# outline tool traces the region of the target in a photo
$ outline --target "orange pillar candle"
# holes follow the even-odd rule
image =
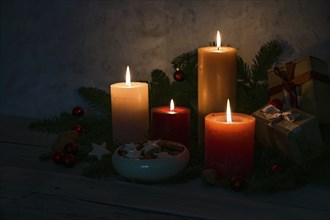
[[[225,112],[226,101],[229,97],[234,107],[236,102],[236,83],[237,61],[237,49],[230,47],[221,47],[221,40],[219,30],[217,36],[217,46],[198,48],[198,142],[199,146],[203,146],[204,142],[204,120],[206,115],[213,112]]]
[[[234,113],[230,114],[229,100],[227,106],[228,117],[225,112],[208,114],[205,118],[205,168],[215,170],[219,178],[229,177],[237,175],[246,175],[252,173],[253,169],[254,140],[255,122],[255,118],[246,114]]]
[[[111,101],[112,113],[112,125],[113,141],[121,143],[129,143],[129,142],[142,140],[146,138],[148,134],[149,124],[149,113],[148,90],[148,83],[131,82],[130,78],[130,74],[129,67],[127,67],[126,76],[126,82],[116,83],[110,86]]]
[[[152,108],[151,113],[151,139],[156,139],[160,138],[161,139],[173,141],[178,142],[188,147],[189,145],[190,116],[190,110],[187,108],[174,106],[173,100],[171,100],[170,106],[163,106]]]

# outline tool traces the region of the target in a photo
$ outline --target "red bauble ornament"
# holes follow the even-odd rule
[[[52,160],[55,164],[62,164],[64,160],[64,153],[60,151],[56,151],[54,152],[53,153],[51,158]]]
[[[282,171],[282,167],[278,164],[273,164],[271,167],[271,174],[275,174],[283,172]]]
[[[81,126],[83,125],[81,125],[77,123],[77,124],[74,125],[71,129],[75,131],[80,134],[84,131],[84,128]]]
[[[237,191],[241,191],[243,188],[245,183],[245,179],[241,176],[233,176],[230,180],[230,185],[233,190],[239,192]]]
[[[84,115],[84,111],[82,107],[78,106],[77,106],[73,108],[72,111],[72,115],[76,117],[80,117]]]
[[[71,154],[67,154],[66,156],[65,154],[64,160],[63,162],[66,167],[72,167],[74,166],[76,162],[76,158],[75,155]]]
[[[178,68],[176,68],[176,70],[173,75],[174,79],[178,82],[180,82],[184,81],[185,77],[185,73],[181,70]]]
[[[283,104],[282,100],[275,98],[273,99],[271,99],[268,101],[269,102],[267,103],[272,105],[280,110],[282,110]]]
[[[68,143],[64,146],[64,153],[67,154],[76,154],[78,151],[78,145],[74,144],[76,143],[70,142]]]

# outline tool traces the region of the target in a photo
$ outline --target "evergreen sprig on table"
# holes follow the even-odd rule
[[[176,176],[164,182],[169,183],[179,183],[200,177],[206,185],[220,186],[231,190],[228,178],[220,181],[210,178],[203,171],[204,164],[203,149],[197,146],[197,95],[198,73],[198,51],[195,49],[178,56],[172,60],[173,70],[179,69],[185,73],[185,80],[181,82],[173,81],[164,71],[157,69],[152,71],[149,86],[149,108],[169,104],[170,99],[174,99],[176,104],[191,109],[191,145],[190,150],[191,158],[188,167]],[[326,144],[315,153],[306,153],[306,161],[301,165],[296,164],[282,154],[276,146],[267,149],[260,146],[256,143],[255,150],[255,169],[253,174],[246,179],[245,188],[241,191],[248,193],[264,192],[268,193],[283,190],[289,190],[298,188],[308,183],[321,183],[330,184],[330,138],[329,125],[324,125],[321,129]],[[99,89],[82,87],[78,91],[83,100],[88,104],[93,111],[78,118],[69,113],[65,112],[56,117],[36,121],[30,124],[31,129],[51,133],[60,133],[72,128],[77,123],[81,124],[85,129],[80,138],[83,144],[101,143],[106,142],[109,150],[113,152],[117,146],[112,141],[110,97],[108,93]],[[262,45],[250,66],[238,55],[237,94],[237,107],[236,111],[250,114],[268,102],[267,70],[277,61],[284,49],[284,43],[274,40]],[[111,154],[98,161],[92,159],[88,166],[83,170],[83,174],[92,178],[109,177],[115,173],[111,163]],[[279,164],[284,170],[275,174],[270,171],[272,164]]]
[[[77,124],[81,125],[84,130],[80,135],[80,144],[86,145],[90,145],[93,143],[101,143],[106,142],[108,146],[112,146],[112,131],[111,120],[110,101],[109,94],[102,90],[94,88],[81,87],[78,91],[83,100],[85,100],[89,106],[93,111],[87,114],[85,114],[81,117],[77,117],[67,112],[63,112],[58,116],[46,119],[37,120],[33,122],[29,125],[30,129],[43,132],[59,134],[71,129]]]
[[[237,86],[237,112],[241,112],[245,113],[250,114],[266,104],[269,98],[268,91],[268,83],[267,70],[271,68],[273,64],[277,62],[284,49],[285,44],[286,43],[274,40],[263,45],[258,52],[253,60],[253,64],[249,65],[244,62],[242,58],[238,56],[238,63]]]
[[[88,104],[94,111],[94,112],[99,114],[103,114],[103,116],[107,116],[110,117],[111,113],[110,95],[104,91],[96,88],[90,87],[88,88],[84,87],[80,87],[78,91],[83,100],[85,100]]]

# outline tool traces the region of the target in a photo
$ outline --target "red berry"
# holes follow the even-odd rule
[[[232,189],[235,191],[237,191],[237,192],[242,190],[244,186],[245,182],[245,179],[241,176],[233,176],[230,180],[230,184]]]
[[[283,104],[283,103],[280,99],[274,98],[275,99],[270,99],[268,103],[269,104],[270,104],[279,109],[280,110],[282,110]]]
[[[185,77],[185,75],[183,71],[177,68],[174,74],[173,75],[174,79],[178,82],[180,82],[184,81]]]
[[[78,146],[74,143],[72,142],[67,143],[64,147],[64,153],[69,154],[76,154],[78,150]]]
[[[72,167],[74,166],[76,162],[76,158],[75,155],[71,154],[67,154],[64,158],[64,161],[63,162],[66,167]]]
[[[277,164],[273,164],[271,168],[271,174],[276,174],[282,172],[282,167],[281,166]]]
[[[76,117],[80,117],[83,116],[84,112],[83,108],[79,106],[77,106],[73,108],[72,111],[72,115]]]
[[[280,72],[280,68],[277,66],[274,67],[274,72],[278,72],[279,73]]]
[[[80,134],[84,131],[84,128],[78,123],[74,125],[71,129],[75,131]]]
[[[54,151],[56,152],[53,152],[52,157],[53,158],[51,158],[54,163],[57,164],[62,164],[64,159],[64,155],[63,152],[58,151]]]
[[[270,100],[269,99],[268,104],[272,105],[280,110],[282,110],[283,106],[283,104],[282,100],[275,98]]]

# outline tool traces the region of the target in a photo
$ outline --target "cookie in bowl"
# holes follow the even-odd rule
[[[190,157],[188,149],[183,145],[176,142],[164,140],[151,140],[147,141],[137,142],[125,144],[116,149],[112,157],[112,162],[115,169],[120,175],[131,180],[153,182],[160,181],[171,177],[177,174],[181,171],[188,165]]]

